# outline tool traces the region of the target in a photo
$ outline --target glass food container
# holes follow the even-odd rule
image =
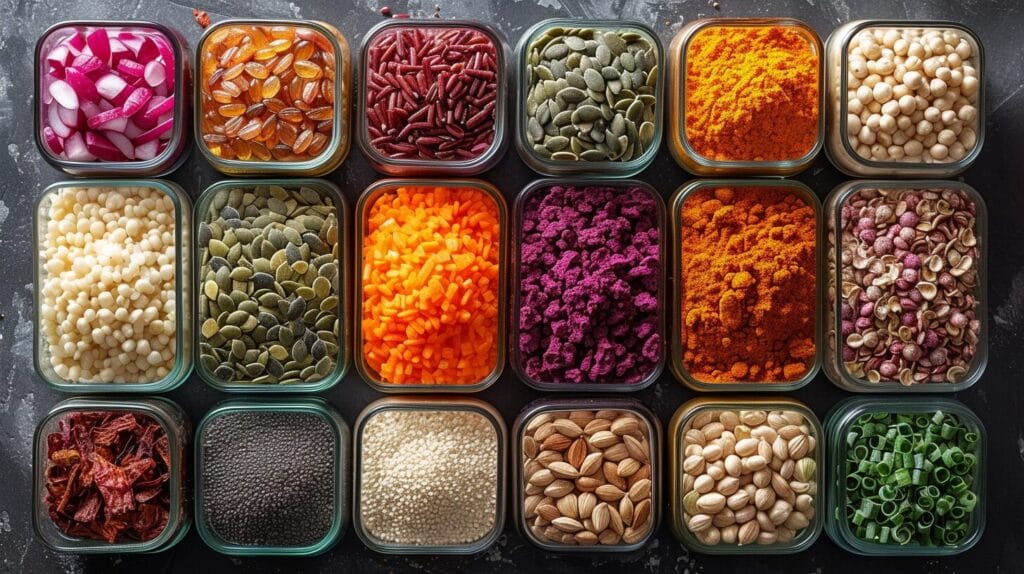
[[[693,21],[683,26],[673,39],[669,47],[668,66],[669,99],[667,111],[669,150],[678,164],[690,172],[700,176],[789,176],[801,172],[811,164],[822,148],[825,136],[824,104],[825,100],[824,71],[824,54],[820,38],[810,26],[799,20],[788,18],[708,18]],[[766,161],[739,158],[726,160],[710,158],[696,152],[686,133],[687,115],[687,94],[686,81],[687,59],[691,40],[703,31],[721,27],[756,28],[770,28],[781,27],[793,30],[806,37],[808,52],[819,57],[818,78],[818,127],[814,143],[803,156],[782,160]]]
[[[48,28],[36,43],[34,72],[35,76],[34,132],[40,153],[47,162],[71,175],[100,177],[111,176],[156,177],[172,172],[184,161],[191,104],[189,93],[191,80],[190,61],[186,40],[179,32],[162,24],[140,21],[100,21],[82,20],[61,22]],[[86,117],[99,114],[103,105],[113,109],[124,104],[133,87],[153,88],[133,122],[123,121],[124,115],[88,128],[91,135],[102,135],[98,142],[87,142],[83,132],[74,128],[85,128]],[[65,102],[75,104],[69,108],[59,105],[50,87],[57,82],[66,90],[84,94],[68,102],[68,95],[61,95]],[[167,141],[163,149],[134,150],[137,139]],[[87,150],[88,145],[98,146],[119,159],[101,160]],[[107,42],[92,40],[92,32],[108,31]],[[107,51],[107,63],[90,55],[97,49]],[[166,69],[157,58],[173,61],[173,69]],[[145,65],[150,62],[156,70],[144,75]],[[78,73],[68,79],[66,68],[74,68]],[[131,84],[122,78],[139,78]],[[68,156],[68,147],[74,150],[74,158]],[[137,151],[148,158],[135,157]],[[88,106],[97,108],[86,113]],[[171,121],[169,129],[163,124]]]
[[[829,110],[829,129],[826,150],[830,160],[839,170],[853,177],[890,177],[947,178],[963,172],[979,155],[985,138],[985,57],[980,38],[971,28],[958,22],[919,20],[857,20],[845,24],[833,31],[826,42]],[[942,161],[921,162],[907,160],[905,151],[901,150],[902,157],[893,158],[878,136],[868,136],[866,141],[857,137],[872,119],[862,122],[858,111],[879,102],[865,92],[865,103],[856,92],[871,75],[864,57],[851,62],[850,50],[860,50],[859,37],[865,31],[880,31],[878,56],[871,61],[876,64],[886,59],[885,68],[894,65],[894,73],[902,80],[910,62],[919,76],[914,81],[929,84],[909,91],[909,95],[925,98],[921,103],[909,102],[890,111],[901,117],[910,112],[910,121],[893,125],[893,136],[906,128],[914,131],[923,119],[934,125],[946,110],[934,107],[934,92],[927,76],[946,77],[939,90],[959,89],[958,96],[975,98],[969,102],[974,111],[948,121],[941,120],[944,126],[955,131],[954,139],[964,147],[962,157],[954,159],[952,143]],[[915,56],[907,52],[908,41],[901,37],[903,31],[913,31],[919,34],[934,31],[955,33],[966,48],[958,47],[941,61],[931,64],[931,47]],[[965,91],[963,67],[958,78],[952,71],[957,65],[971,64],[976,79],[968,94],[960,93]],[[885,103],[876,110],[867,109],[868,113],[882,119]],[[862,154],[856,148],[862,144],[869,148]],[[926,139],[935,133],[929,125]],[[965,138],[962,131],[967,129],[974,131]],[[960,116],[956,102],[952,102],[953,110]],[[902,98],[894,93],[891,102]],[[905,82],[897,81],[895,87],[904,86]],[[953,63],[947,60],[953,55],[957,56]]]
[[[355,424],[353,441],[354,447],[353,524],[358,537],[371,550],[385,554],[467,555],[482,552],[491,546],[501,534],[505,519],[505,509],[507,470],[507,431],[500,413],[488,403],[473,398],[451,397],[393,396],[374,401],[361,412]],[[375,519],[363,509],[365,499],[373,499],[371,488],[379,487],[379,483],[371,484],[367,482],[368,433],[367,429],[378,415],[389,414],[400,417],[418,413],[422,414],[457,413],[475,415],[484,421],[484,425],[493,431],[497,455],[493,461],[493,475],[487,470],[474,478],[481,478],[487,475],[493,476],[495,498],[492,526],[475,539],[457,543],[405,543],[386,540],[374,534],[371,523]],[[443,436],[446,425],[408,439],[417,441],[434,440],[436,452],[442,454],[454,452],[459,446]],[[457,491],[469,487],[469,482],[449,479],[447,486]],[[403,480],[388,481],[388,486],[401,487]],[[391,460],[383,460],[380,465],[388,468],[392,467]],[[400,429],[399,423],[392,419],[390,429]],[[393,507],[384,509],[390,513],[402,513]],[[436,480],[443,480],[446,475],[438,472]],[[424,451],[409,454],[426,456]],[[467,456],[473,454],[463,449],[462,453]],[[449,511],[458,511],[449,504]],[[399,501],[406,495],[396,497]]]
[[[822,206],[816,195],[804,184],[795,180],[767,179],[717,179],[695,180],[680,187],[669,202],[670,216],[672,224],[671,277],[674,283],[670,284],[672,306],[670,366],[678,379],[694,391],[713,392],[786,392],[798,389],[808,384],[820,369],[823,355],[822,302],[821,286],[825,283],[820,261],[824,252]],[[746,381],[718,382],[701,381],[689,372],[685,364],[682,338],[684,325],[681,293],[687,282],[683,275],[682,254],[682,227],[681,214],[688,197],[701,189],[718,187],[745,188],[779,188],[789,190],[813,208],[816,222],[815,267],[816,288],[814,341],[815,353],[804,375],[795,380],[780,382],[750,382]]]
[[[354,253],[360,272],[355,273],[353,335],[354,339],[355,367],[365,382],[378,391],[388,393],[472,393],[482,391],[491,385],[499,378],[505,363],[507,328],[507,275],[504,271],[508,263],[507,246],[509,239],[507,206],[503,196],[495,187],[481,180],[471,179],[384,179],[370,185],[361,195],[356,207]],[[498,282],[496,352],[493,369],[478,381],[471,384],[428,384],[417,382],[399,384],[386,382],[381,374],[371,367],[367,359],[363,331],[363,309],[365,293],[364,276],[366,269],[364,254],[369,215],[376,202],[389,195],[394,196],[400,188],[432,189],[439,188],[468,188],[481,191],[493,200],[496,206],[500,228],[500,236],[498,254]]]
[[[661,519],[662,497],[661,474],[661,424],[657,417],[638,400],[625,398],[580,398],[576,399],[539,399],[527,405],[517,418],[513,430],[515,448],[512,464],[516,491],[514,497],[515,524],[521,535],[542,550],[571,553],[598,554],[635,552],[645,547],[657,531]],[[544,534],[547,527],[553,527],[574,539],[571,543],[552,540]],[[631,524],[645,511],[647,530],[637,534]],[[609,481],[605,469],[614,469],[616,476],[628,466],[629,475],[618,479],[618,485]],[[598,507],[606,502],[608,509],[600,519],[595,516]],[[575,479],[570,477],[595,464],[591,473]],[[604,476],[591,484],[580,484],[581,478]],[[569,461],[574,455],[582,458],[579,467]],[[526,458],[531,449],[537,452],[534,459]],[[538,432],[546,435],[542,441],[535,438]],[[552,457],[549,462],[540,461],[541,456]],[[627,429],[629,420],[638,428]],[[554,476],[531,479],[546,473]],[[579,437],[587,437],[586,442],[577,442]],[[581,499],[586,492],[595,496]],[[578,533],[587,533],[582,541]],[[579,431],[578,437],[568,437]],[[557,492],[563,486],[569,490]],[[601,451],[602,457],[592,456]]]
[[[175,389],[188,378],[193,366],[191,325],[189,319],[192,313],[191,202],[188,196],[176,183],[162,180],[95,179],[59,182],[51,185],[44,190],[36,205],[34,221],[34,276],[36,317],[40,319],[35,327],[34,346],[34,364],[36,371],[47,385],[61,392],[74,393],[161,393]],[[136,382],[91,382],[82,379],[71,371],[62,376],[53,363],[52,348],[56,347],[49,342],[45,324],[51,316],[54,321],[62,315],[54,310],[46,310],[46,299],[64,287],[46,286],[53,273],[61,274],[71,272],[62,266],[49,270],[56,263],[44,252],[48,244],[47,233],[55,203],[67,189],[112,188],[116,190],[138,188],[147,188],[169,198],[174,208],[173,243],[175,247],[173,312],[174,318],[174,360],[163,377]],[[67,339],[71,331],[61,331],[53,324],[52,336],[63,346],[76,345],[75,341]],[[83,309],[81,318],[99,316],[98,309]],[[116,307],[120,289],[112,292],[111,304]],[[101,243],[118,251],[119,247],[102,239],[92,243]],[[149,337],[160,337],[152,328],[154,322],[149,321]],[[81,367],[80,358],[74,359],[72,369]],[[67,244],[53,246],[59,250],[67,250]],[[94,254],[98,257],[109,257],[109,252]],[[87,327],[100,328],[98,321],[94,326],[90,321]],[[128,288],[128,293],[138,295],[134,288]],[[133,194],[137,197],[137,192],[128,191],[121,195]],[[60,208],[59,215],[68,215]],[[80,345],[75,352],[81,353]],[[120,267],[128,268],[126,262]]]
[[[351,61],[347,40],[333,25],[320,21],[238,19],[219,22],[209,27],[200,39],[196,54],[199,77],[195,85],[195,115],[194,134],[197,148],[216,170],[229,175],[246,176],[261,174],[313,177],[324,175],[336,169],[347,156],[351,144],[350,133]],[[205,54],[221,43],[239,45],[245,37],[254,37],[260,46],[246,65],[259,64],[263,67],[242,68],[243,59],[225,70],[215,61],[205,62]],[[242,136],[246,126],[235,126],[238,136],[232,139],[223,136],[230,121],[220,124],[214,121],[225,105],[246,105],[245,99],[255,87],[258,79],[261,92],[238,117],[262,118],[258,134]],[[333,68],[326,73],[314,62],[299,72],[295,65],[302,53],[310,44],[324,51]],[[268,87],[266,82],[275,77],[280,79],[275,87]],[[278,143],[269,149],[263,143],[271,139]],[[311,155],[307,150],[319,146],[320,152]],[[315,137],[319,134],[327,135],[323,144]],[[262,30],[263,34],[256,36],[252,30]],[[278,120],[274,128],[271,114]],[[283,100],[286,96],[293,105]],[[313,134],[307,140],[305,133]]]
[[[627,177],[635,175],[652,163],[661,143],[663,128],[662,118],[664,82],[659,76],[664,51],[659,37],[647,25],[630,21],[550,19],[538,23],[524,33],[518,44],[515,61],[517,80],[515,119],[515,143],[520,156],[527,165],[542,175],[561,176],[580,174],[596,177]],[[530,69],[531,45],[543,36],[556,33],[560,36],[572,32],[582,33],[593,30],[601,33],[618,32],[646,42],[651,48],[645,52],[647,58],[653,58],[653,62],[647,61],[649,74],[646,84],[631,91],[624,87],[618,94],[611,92],[616,101],[615,111],[628,110],[630,104],[618,104],[629,101],[629,96],[637,96],[632,102],[653,101],[652,116],[644,117],[646,103],[638,108],[642,126],[649,121],[652,129],[644,128],[644,134],[640,135],[640,128],[634,135],[629,129],[629,124],[625,124],[623,136],[634,139],[651,139],[641,152],[628,160],[608,160],[553,159],[548,151],[540,153],[531,140],[528,109],[541,102],[532,103],[531,92],[537,80],[546,80],[546,76],[533,77]],[[571,136],[569,151],[582,154],[595,144],[585,142]],[[599,98],[588,97],[598,104],[608,100],[606,92]],[[565,72],[559,77],[552,76],[551,81],[564,80]],[[586,101],[588,94],[585,90],[580,96]],[[559,132],[543,132],[554,137]],[[602,110],[602,116],[607,118],[609,112]],[[610,61],[613,68],[618,57]],[[567,84],[558,89],[575,86]],[[542,125],[534,128],[544,131]],[[573,147],[573,138],[579,142]],[[590,45],[582,44],[589,51]],[[623,92],[629,92],[625,98]]]
[[[834,383],[845,390],[855,392],[956,392],[970,387],[980,379],[988,360],[987,265],[987,238],[988,214],[984,201],[977,191],[962,182],[938,180],[905,180],[901,181],[859,180],[845,183],[837,187],[825,201],[827,233],[826,260],[828,277],[825,309],[824,326],[828,350],[823,359],[823,370]],[[975,207],[974,225],[965,228],[965,221],[956,230],[956,239],[948,245],[958,244],[961,250],[977,248],[980,255],[972,262],[977,281],[970,293],[976,299],[975,316],[980,322],[976,334],[970,335],[970,329],[962,329],[964,334],[952,338],[953,342],[971,337],[976,348],[974,354],[963,366],[963,372],[953,381],[901,384],[896,374],[886,380],[871,371],[865,372],[867,364],[850,366],[844,359],[835,334],[842,332],[844,319],[843,308],[847,303],[860,305],[859,293],[864,290],[853,283],[839,283],[838,269],[847,258],[856,255],[854,242],[860,244],[860,239],[841,238],[843,226],[843,211],[860,192],[878,189],[892,190],[899,198],[914,190],[953,191],[972,201]],[[919,313],[915,313],[919,320],[925,316],[920,313],[930,312],[927,306],[931,301],[923,300]],[[930,259],[925,257],[919,272],[924,280]],[[940,268],[937,273],[940,277],[932,282],[939,282],[945,270]],[[964,238],[975,245],[968,247],[963,244]],[[896,201],[897,212],[905,201]],[[931,311],[943,312],[940,304]],[[901,313],[905,302],[900,301]],[[945,249],[946,259],[950,250]]]
[[[987,432],[982,422],[969,408],[952,399],[920,397],[890,397],[877,398],[857,397],[848,398],[834,406],[827,416],[825,428],[828,453],[827,490],[828,510],[824,529],[835,543],[849,552],[867,556],[890,556],[939,557],[955,555],[969,550],[981,539],[985,526],[986,514]],[[934,423],[932,418],[936,412],[955,415],[967,431],[972,432],[974,452],[962,452],[975,458],[970,482],[954,476],[947,481],[959,478],[962,486],[956,486],[975,504],[970,511],[960,508],[960,520],[966,521],[966,530],[960,540],[940,546],[926,546],[917,541],[901,544],[895,537],[888,543],[865,540],[855,531],[859,530],[847,506],[847,493],[853,476],[850,472],[859,468],[861,457],[852,458],[851,443],[858,435],[855,425],[860,425],[896,413],[909,415],[915,425],[922,424],[925,429]],[[887,485],[878,485],[880,498]],[[930,459],[922,462],[936,466]],[[957,512],[955,507],[946,512]],[[934,468],[928,479],[935,475]]]
[[[645,388],[655,381],[663,371],[666,342],[665,331],[666,290],[665,283],[668,255],[665,204],[653,186],[638,180],[622,180],[565,178],[537,180],[523,189],[517,197],[513,209],[512,248],[511,259],[513,268],[510,289],[512,307],[510,311],[512,326],[512,339],[509,344],[510,363],[517,376],[530,387],[543,391],[620,392],[633,392]],[[571,186],[576,188],[593,187],[607,187],[625,192],[632,188],[638,188],[655,200],[657,213],[655,217],[660,236],[660,274],[657,297],[659,310],[657,333],[661,338],[658,362],[645,377],[634,383],[623,383],[613,380],[597,383],[572,383],[550,380],[538,380],[527,374],[519,345],[522,267],[520,255],[526,203],[533,195],[546,192],[557,186]]]
[[[668,427],[671,528],[675,536],[690,550],[707,554],[767,555],[798,553],[810,547],[821,533],[826,510],[821,498],[826,466],[822,457],[824,433],[816,415],[805,405],[792,399],[744,397],[726,398],[706,397],[692,400],[680,406],[673,415]],[[707,492],[718,492],[726,486],[722,483],[738,476],[739,481],[728,486],[730,493],[737,484],[748,484],[741,476],[754,474],[753,487],[759,485],[755,470],[752,474],[744,461],[756,456],[738,457],[738,449],[748,450],[750,446],[735,440],[737,431],[741,426],[759,442],[754,452],[761,453],[772,433],[777,435],[768,451],[775,457],[765,468],[772,471],[770,481],[758,489],[765,492],[765,508],[752,523],[758,525],[772,515],[778,501],[786,501],[794,513],[801,508],[805,519],[792,525],[788,519],[772,527],[777,537],[778,528],[792,526],[794,536],[788,540],[762,540],[757,537],[766,532],[758,528],[749,544],[740,545],[721,539],[715,544],[693,533],[686,522],[706,510],[700,508],[702,496],[693,494],[695,500],[686,500],[686,494],[708,488]],[[723,460],[722,477],[716,481],[707,470],[695,474],[687,469],[694,453],[699,460],[704,452],[688,453],[688,449],[701,449],[700,440],[706,440],[706,433],[714,433],[721,437],[723,432],[732,439],[724,450],[721,438],[705,443],[704,450],[717,448],[718,455],[711,455],[716,461]],[[761,496],[757,493],[749,497],[749,506],[733,509],[734,497],[742,496],[743,486],[727,498],[724,510],[742,512],[747,508],[761,509]],[[786,468],[793,448],[805,449],[806,455],[801,460],[810,462],[794,464],[792,469]],[[805,444],[797,447],[791,437],[784,448],[773,445],[792,432],[805,438]],[[737,522],[734,515],[731,520],[712,523],[714,527],[724,529]],[[791,478],[799,481],[786,483],[782,474],[792,472]],[[779,449],[786,451],[786,463],[779,460]],[[687,510],[689,503],[699,509],[697,514]],[[713,481],[703,486],[696,483],[705,481],[709,478]],[[787,491],[787,496],[778,495],[779,491]],[[734,464],[740,465],[734,470],[729,467]],[[708,509],[705,515],[715,515]],[[740,528],[738,537],[745,535]],[[771,432],[764,434],[766,426]],[[796,497],[809,496],[809,500]]]
[[[226,180],[215,183],[205,190],[197,202],[195,211],[197,276],[195,288],[199,294],[195,322],[195,345],[200,350],[196,370],[203,381],[218,390],[228,392],[286,393],[303,392],[320,392],[336,385],[348,370],[351,352],[350,282],[349,263],[349,212],[346,200],[334,184],[321,179],[260,179],[256,180]],[[223,210],[226,204],[243,204],[242,194],[267,187],[285,190],[284,201],[273,205],[294,210],[296,204],[318,208],[316,219],[322,220],[332,215],[341,229],[336,232],[336,242],[329,251],[316,257],[302,250],[306,245],[315,245],[321,236],[330,242],[331,230],[324,231],[322,221],[320,231],[314,235],[307,232],[297,252],[298,257],[312,261],[304,275],[299,276],[295,266],[302,262],[291,262],[291,273],[280,281],[276,270],[256,266],[263,265],[252,255],[253,261],[248,261],[244,250],[240,253],[241,261],[249,262],[234,269],[245,268],[258,272],[274,273],[272,285],[256,287],[256,275],[252,273],[251,282],[230,278],[232,302],[224,301],[224,309],[219,302],[221,292],[211,299],[206,291],[207,282],[219,280],[214,272],[210,249],[204,247],[202,235],[210,230],[210,224],[222,218],[217,209]],[[219,360],[218,349],[210,345],[231,324],[229,308],[234,305],[238,311],[241,304],[235,298],[251,300],[248,306],[258,302],[256,317],[269,320],[271,314],[281,330],[287,325],[293,336],[291,353],[286,356],[257,357],[266,362],[263,370],[242,376],[237,368],[227,378],[217,374],[218,361],[207,357],[215,354]],[[324,372],[315,372],[319,378],[313,380],[272,383],[260,380],[267,375],[277,376],[279,380],[296,377],[284,377],[299,366],[289,368],[289,358],[297,360],[301,366],[298,376],[301,380],[303,370],[323,360],[312,349],[319,341],[306,341],[305,350],[315,360],[310,364],[304,364],[302,359],[295,359],[294,346],[302,335],[300,331],[304,333],[313,332],[325,348],[323,356],[334,357],[334,365]],[[280,322],[287,319],[291,309],[272,308],[263,303],[274,303],[259,300],[269,293],[277,293],[279,300],[293,294],[305,300],[305,310],[300,318],[302,326],[295,325],[297,319],[288,324]],[[276,341],[283,347],[287,347],[285,339],[279,334],[276,339],[267,338],[275,325],[259,324],[248,332],[246,324],[241,325],[241,339],[248,347],[250,336],[257,347],[270,341]],[[310,284],[305,286],[312,288],[318,281],[310,276],[314,263],[320,259],[315,276],[328,279],[327,291],[299,294],[300,283],[309,280]],[[221,330],[210,338],[202,329],[212,319]],[[284,372],[278,376],[267,367],[272,359],[284,366]],[[294,216],[288,225],[280,218],[270,220],[281,224],[280,229],[290,228],[298,219]],[[314,317],[307,317],[315,310],[311,305],[318,302],[320,312]],[[268,199],[266,216],[276,216]],[[217,346],[226,351],[234,351],[226,341]],[[285,232],[280,239],[291,245],[294,238],[288,239]],[[312,203],[325,200],[334,204],[320,206]],[[268,353],[279,351],[266,344]],[[238,297],[239,286],[247,297]],[[260,342],[257,333],[261,333],[266,341]],[[259,259],[266,260],[266,254],[261,251]],[[334,323],[333,328],[321,322]],[[288,251],[287,246],[276,251]],[[270,266],[275,262],[272,255]],[[222,229],[221,234],[231,229]],[[333,264],[334,272],[329,271]]]
[[[357,104],[356,117],[358,146],[376,170],[389,175],[403,177],[418,175],[472,176],[490,169],[500,160],[507,148],[508,94],[511,90],[506,43],[500,33],[486,24],[469,20],[399,20],[383,21],[365,34],[362,43],[358,84],[361,90]],[[434,110],[441,111],[441,103],[432,98],[445,97],[445,90],[457,90],[456,76],[439,76],[436,83],[433,69],[425,74],[420,85],[420,73],[412,77],[383,70],[387,61],[379,63],[380,70],[369,69],[379,50],[393,58],[396,52],[388,49],[396,43],[384,34],[400,34],[407,31],[422,34],[426,32],[450,33],[473,32],[484,35],[494,50],[494,70],[480,69],[461,97],[466,101],[479,99],[482,106],[477,113],[484,113],[488,102],[493,115],[492,140],[475,153],[471,150],[478,145],[471,141],[470,149],[457,145],[443,148],[454,157],[447,159],[423,157],[416,147],[422,137],[437,137],[442,147],[446,141],[463,142],[465,125],[456,120],[435,117]],[[412,123],[433,121],[440,132],[416,138],[410,134],[407,141],[412,157],[398,157],[384,152],[376,141],[389,139],[382,127],[394,124],[396,128],[413,128]],[[407,118],[396,117],[392,121],[387,114],[393,109],[403,110],[395,99],[407,91],[416,97],[418,110]],[[408,65],[416,65],[418,59],[432,56],[421,49]],[[477,57],[471,57],[469,62],[479,68],[482,64]],[[486,94],[488,81],[494,82],[493,94]],[[369,116],[370,111],[378,118],[375,123]],[[466,151],[465,155],[457,154],[456,150]],[[424,106],[431,101],[435,102],[434,106]],[[420,129],[431,127],[429,122]]]
[[[326,401],[317,397],[271,399],[267,398],[232,399],[221,402],[205,415],[196,427],[195,456],[195,476],[194,487],[196,528],[201,539],[212,549],[222,554],[245,557],[260,556],[284,556],[307,557],[321,554],[331,549],[344,535],[349,522],[350,429],[340,414]],[[333,484],[331,488],[333,499],[333,511],[329,526],[322,538],[309,544],[295,545],[244,544],[227,539],[216,531],[210,523],[207,511],[208,500],[211,495],[205,477],[207,450],[211,448],[208,435],[211,423],[224,416],[254,414],[304,414],[316,416],[327,422],[333,434]]]
[[[46,546],[55,551],[78,554],[143,553],[161,552],[172,547],[185,537],[191,525],[190,508],[186,503],[187,493],[188,462],[186,457],[191,439],[191,427],[188,417],[176,403],[160,397],[138,398],[99,398],[73,398],[62,401],[53,407],[40,423],[35,432],[33,457],[34,489],[33,494],[33,526],[36,533]],[[72,536],[63,532],[51,519],[44,498],[47,494],[46,478],[47,468],[51,467],[48,436],[52,433],[62,433],[61,423],[66,417],[82,412],[108,412],[149,417],[159,425],[167,437],[168,469],[168,491],[169,497],[167,523],[159,534],[147,541],[126,540],[112,543]]]

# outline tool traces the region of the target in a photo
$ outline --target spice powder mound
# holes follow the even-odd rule
[[[680,213],[682,246],[682,347],[684,368],[698,381],[709,383],[746,382],[785,382],[798,380],[806,374],[815,357],[816,253],[816,216],[814,208],[790,189],[770,187],[702,188],[687,197]]]

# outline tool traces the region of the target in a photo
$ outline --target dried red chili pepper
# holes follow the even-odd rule
[[[162,426],[149,416],[132,413],[104,411],[82,411],[69,414],[59,422],[59,431],[47,435],[48,462],[44,474],[46,493],[44,497],[50,518],[65,534],[76,537],[114,542],[151,540],[161,533],[168,523],[170,508],[170,455],[168,438]]]
[[[205,11],[194,8],[192,11],[194,19],[198,25],[205,29],[210,25],[211,21],[209,14]]]

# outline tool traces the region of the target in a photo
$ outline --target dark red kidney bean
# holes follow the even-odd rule
[[[369,48],[366,75],[366,102],[367,138],[377,152],[391,159],[409,159],[463,161],[479,157],[492,146],[495,136],[495,114],[499,85],[497,46],[486,33],[469,28],[429,28],[399,27],[382,32],[373,39]]]

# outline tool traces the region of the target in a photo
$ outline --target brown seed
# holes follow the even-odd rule
[[[608,502],[616,502],[626,495],[626,493],[614,485],[610,484],[605,484],[600,486],[595,490],[595,494],[600,500]]]
[[[548,469],[542,469],[535,472],[529,477],[528,483],[539,486],[546,486],[554,482],[556,478],[553,472]]]
[[[616,533],[612,530],[605,529],[598,538],[601,545],[613,546],[619,544],[621,537]]]
[[[559,499],[556,503],[557,508],[563,516],[579,519],[578,503],[578,499],[577,495],[571,493]]]
[[[580,410],[578,411],[573,411],[569,414],[568,418],[581,428],[585,428],[587,424],[594,420],[594,413],[591,411]]]
[[[571,444],[571,439],[561,434],[556,433],[551,435],[544,440],[542,445],[543,449],[561,452],[567,450]]]
[[[648,478],[643,480],[639,481],[630,488],[628,492],[629,497],[634,503],[650,496],[652,483]]]
[[[553,462],[560,461],[564,459],[560,453],[553,450],[542,450],[536,457],[536,461],[543,465],[547,465]]]
[[[635,505],[634,509],[632,525],[637,529],[645,527],[651,516],[652,503],[650,497],[641,501]]]
[[[546,486],[544,490],[544,495],[549,496],[556,499],[565,496],[573,491],[575,487],[574,483],[570,481],[562,479],[558,479]]]
[[[553,424],[557,432],[569,438],[575,438],[580,436],[583,431],[578,425],[569,419],[565,418],[560,419],[556,419]]]
[[[603,455],[605,459],[616,463],[628,457],[629,453],[624,444],[620,442],[609,447],[603,450]]]
[[[602,468],[603,460],[603,454],[599,451],[597,452],[591,453],[586,456],[583,462],[579,467],[580,472],[578,473],[582,476],[588,476],[592,475]]]
[[[633,475],[639,470],[641,463],[637,460],[633,458],[627,458],[618,463],[616,472],[619,477],[627,478]]]
[[[539,429],[542,425],[553,421],[553,415],[550,413],[543,413],[533,416],[525,427],[525,433],[531,433]]]
[[[547,468],[556,478],[573,479],[579,477],[579,472],[574,466],[567,462],[552,462]]]
[[[529,519],[534,517],[538,514],[536,510],[543,498],[541,495],[532,495],[526,497],[523,504],[524,518]]]
[[[541,505],[536,508],[536,515],[549,522],[550,522],[562,515],[556,506],[548,504]]]
[[[639,470],[634,474],[628,478],[627,483],[630,488],[632,488],[634,484],[640,480],[647,479],[651,479],[651,466],[648,464],[646,464],[641,466]]]
[[[611,429],[611,421],[603,418],[595,418],[584,427],[584,435],[591,436],[600,431],[606,431]]]
[[[624,416],[613,421],[610,431],[617,435],[635,434],[640,430],[640,422],[635,418],[631,416]]]
[[[528,436],[523,438],[523,452],[525,456],[529,458],[533,458],[537,456],[539,452],[538,442],[532,437]]]
[[[609,506],[609,527],[621,536],[624,534],[625,527],[621,517],[616,508]]]
[[[599,540],[597,535],[587,530],[579,531],[573,536],[576,543],[582,546],[591,546],[597,544]]]
[[[581,468],[588,453],[588,446],[586,440],[583,438],[577,438],[572,443],[566,454],[566,461],[571,465],[577,469]]]
[[[563,532],[570,533],[575,533],[584,529],[583,524],[576,519],[563,516],[559,516],[551,521],[552,525]]]
[[[608,527],[610,519],[610,509],[608,503],[604,502],[600,502],[593,510],[591,520],[593,527],[592,531],[596,533],[600,533]]]
[[[584,476],[576,479],[575,484],[576,488],[582,492],[592,492],[605,483],[602,479],[588,476]]]
[[[602,449],[609,448],[619,442],[620,438],[610,431],[600,431],[590,436],[589,442],[593,446]]]
[[[624,497],[619,501],[618,508],[619,512],[625,524],[631,524],[634,516],[634,504],[628,497]]]
[[[577,502],[579,517],[582,519],[586,519],[591,518],[593,511],[598,503],[597,497],[591,492],[582,492],[577,497]]]
[[[631,457],[643,463],[648,463],[649,459],[648,450],[640,440],[631,435],[624,435],[623,441]]]
[[[625,479],[624,479],[618,475],[618,466],[615,462],[606,461],[603,465],[603,472],[605,480],[610,484],[624,491],[628,489],[628,485]]]

